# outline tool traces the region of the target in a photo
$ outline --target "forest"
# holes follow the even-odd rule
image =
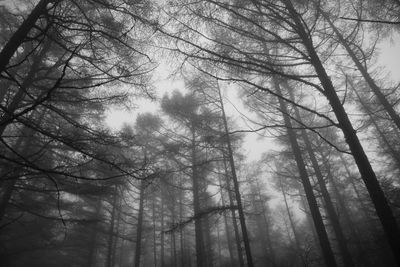
[[[359,267],[400,266],[400,74],[387,59],[400,63],[400,51],[384,56],[400,39],[400,0],[394,0],[109,0],[1,0],[0,8],[0,266],[9,267],[296,267]]]

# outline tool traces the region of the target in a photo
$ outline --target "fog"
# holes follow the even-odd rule
[[[399,86],[400,82],[399,1],[299,1],[295,0],[265,1],[174,0],[170,1],[78,0],[21,0],[17,1],[0,1],[0,174],[0,266],[123,267],[209,267],[400,266],[400,143]]]

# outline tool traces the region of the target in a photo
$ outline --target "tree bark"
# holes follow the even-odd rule
[[[242,250],[241,240],[236,217],[236,213],[234,209],[231,209],[232,223],[234,230],[236,245],[238,256],[239,265],[240,267],[244,267],[244,260]],[[234,202],[229,178],[228,169],[226,161],[226,156],[224,152],[223,154],[223,160],[225,172],[225,177],[226,181],[225,181],[228,194],[229,202],[230,206],[234,206]]]
[[[239,219],[241,227],[242,235],[246,254],[247,264],[248,267],[254,267],[251,251],[249,239],[247,231],[244,213],[242,203],[238,180],[236,172],[235,161],[234,163],[233,152],[229,132],[223,101],[220,89],[218,85],[218,90],[220,106],[222,114],[222,118],[224,126],[224,129],[226,137],[226,143],[228,150],[228,156],[233,183],[235,195],[236,202],[238,207]]]
[[[324,258],[325,262],[328,267],[335,267],[337,266],[336,262],[323,221],[318,206],[306,169],[305,164],[303,160],[300,147],[297,141],[296,133],[294,132],[292,124],[290,119],[287,114],[289,114],[285,103],[282,98],[279,98],[279,102],[280,108],[283,114],[284,120],[294,156],[299,172],[301,180],[306,196],[306,197],[317,233]],[[275,91],[280,95],[282,95],[279,85],[275,77],[274,78],[274,83]]]
[[[360,173],[375,207],[375,209],[382,225],[396,261],[400,266],[400,232],[396,221],[391,209],[379,183],[375,173],[354,129],[352,124],[339,98],[331,81],[322,64],[309,35],[307,34],[301,19],[290,0],[283,0],[285,5],[289,12],[296,26],[297,32],[302,41],[304,46],[308,52],[309,58],[323,86],[325,95],[329,102],[334,112],[345,137],[347,143],[352,153]]]
[[[12,123],[13,121],[14,112],[16,111],[20,104],[24,99],[26,95],[26,91],[29,86],[31,86],[37,73],[42,61],[44,56],[49,50],[51,46],[52,40],[46,40],[40,53],[33,57],[33,61],[26,76],[23,80],[21,86],[13,97],[11,103],[7,107],[6,111],[0,119],[0,136],[2,136],[8,125]]]
[[[338,38],[339,41],[345,49],[352,60],[372,91],[378,99],[381,104],[395,124],[400,131],[400,117],[394,109],[392,104],[390,104],[386,97],[382,92],[380,87],[376,84],[374,80],[370,75],[365,67],[361,63],[358,59],[354,52],[343,36],[333,23],[325,12],[321,10],[321,12],[325,19],[331,27]]]
[[[328,215],[333,227],[335,235],[336,236],[340,252],[343,260],[344,266],[349,267],[353,267],[354,265],[350,252],[348,248],[346,238],[342,230],[339,219],[337,215],[326,185],[324,178],[317,159],[314,152],[311,142],[305,129],[300,130],[303,141],[305,144],[305,148],[308,154],[318,182]],[[294,106],[295,115],[297,121],[301,122],[301,116],[298,107]],[[295,102],[293,91],[287,88],[290,96],[291,101]]]
[[[370,266],[368,260],[368,256],[365,252],[358,234],[355,228],[347,207],[346,203],[346,199],[345,195],[341,194],[339,190],[335,180],[331,172],[331,167],[326,158],[323,158],[324,162],[324,166],[326,167],[327,171],[327,179],[331,182],[333,191],[339,204],[340,208],[342,212],[348,228],[349,228],[351,236],[355,243],[357,249],[359,261],[362,263],[362,266]],[[324,157],[322,153],[320,154]]]
[[[192,133],[191,155],[192,163],[191,161],[192,167],[191,165],[192,170],[193,198],[193,202],[195,222],[195,232],[196,254],[196,259],[197,267],[206,267],[204,246],[202,221],[200,217],[201,210],[200,199],[200,183],[197,171],[196,148],[196,142],[195,127],[193,124],[191,129]]]
[[[394,149],[392,143],[391,145],[389,141],[383,132],[380,128],[372,114],[372,112],[366,103],[365,104],[361,97],[358,93],[353,84],[350,80],[349,83],[351,87],[356,95],[361,105],[369,117],[375,129],[378,133],[379,136],[385,145],[388,150],[390,155],[392,156],[396,163],[398,169],[400,170],[400,157],[399,152]]]
[[[223,213],[224,222],[226,238],[227,240],[228,249],[230,262],[230,266],[235,266],[233,254],[232,239],[229,228],[228,221],[226,214],[227,213]],[[222,206],[224,206],[226,205],[224,195],[222,189],[223,188],[221,179],[218,175],[219,186],[221,189],[220,193],[221,197]]]
[[[108,267],[113,267],[111,266],[112,262],[111,260],[112,256],[113,241],[114,231],[114,225],[116,208],[117,198],[118,192],[116,184],[114,187],[113,198],[111,205],[112,207],[110,221],[110,226],[108,232],[107,249],[106,262],[105,266]]]
[[[153,262],[155,267],[157,267],[157,252],[156,235],[156,217],[155,208],[156,200],[156,196],[155,192],[153,192],[152,196],[152,214],[153,232]]]
[[[138,219],[136,229],[136,243],[135,250],[134,267],[140,267],[141,251],[142,231],[143,221],[144,203],[144,199],[145,183],[143,179],[140,184],[139,201]]]
[[[29,33],[31,29],[35,26],[36,22],[39,18],[41,16],[47,12],[47,5],[55,0],[40,0],[38,4],[34,8],[26,19],[12,36],[2,49],[0,53],[0,74],[2,74],[5,70],[11,59],[17,50],[25,40]]]
[[[262,205],[262,211],[263,217],[266,233],[266,240],[269,252],[270,260],[272,266],[275,267],[276,265],[275,254],[274,250],[272,246],[271,237],[270,223],[267,217],[267,209],[263,203]],[[261,185],[260,187],[259,182],[257,179],[257,186],[258,192],[257,192],[260,199],[262,198],[261,193]]]
[[[281,179],[279,179],[279,184],[284,200],[285,206],[287,213],[290,225],[290,227],[292,230],[296,247],[297,253],[304,266],[306,266],[307,265],[302,254],[302,249],[300,243],[300,242],[296,228],[290,209],[288,204],[285,190],[283,185]]]
[[[97,242],[96,244],[97,239],[97,235],[98,231],[97,229],[98,225],[96,224],[90,231],[89,250],[87,260],[87,267],[95,267],[96,259],[96,248]],[[101,201],[102,200],[98,199],[96,205],[95,210],[96,208],[96,220],[100,215],[101,205]]]

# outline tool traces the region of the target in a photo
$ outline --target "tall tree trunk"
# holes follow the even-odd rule
[[[27,94],[27,89],[32,83],[36,75],[44,57],[48,52],[51,46],[52,42],[50,39],[46,40],[40,53],[34,56],[32,64],[26,76],[23,80],[20,87],[15,94],[2,117],[0,119],[0,136],[2,136],[8,125],[12,123],[14,119],[14,114],[17,109]]]
[[[291,0],[283,0],[283,1],[291,16],[296,26],[296,30],[304,45],[308,53],[311,62],[323,86],[325,95],[329,102],[334,112],[345,137],[347,143],[352,153],[360,173],[374,205],[378,216],[382,225],[396,261],[400,266],[400,231],[391,209],[368,158],[361,144],[350,120],[348,116],[322,63],[314,47],[312,40],[305,30],[301,17],[297,12],[292,4]]]
[[[355,184],[355,180],[352,175],[348,166],[348,163],[342,155],[339,155],[347,175],[347,178],[350,184],[361,207],[361,210],[368,225],[371,230],[372,233],[375,234],[380,232],[375,224],[371,221],[371,217],[369,213],[368,208],[365,203],[364,204],[363,198],[361,195],[360,188]]]
[[[191,169],[192,167],[193,200],[194,213],[195,223],[195,232],[196,254],[196,259],[197,267],[206,267],[205,256],[205,250],[204,246],[203,233],[202,220],[200,216],[201,212],[200,197],[200,183],[197,168],[196,142],[195,128],[194,124],[191,129],[192,133],[191,156],[192,160],[191,165],[192,163]]]
[[[0,206],[0,222],[5,214],[8,205],[12,197],[14,191],[14,187],[19,178],[18,175],[20,169],[19,167],[17,171],[16,169],[15,177],[7,178],[6,177],[6,181],[1,181],[5,183],[2,185],[3,189],[3,194],[1,195]],[[22,130],[22,136],[19,137],[17,141],[13,147],[14,150],[20,152],[18,153],[24,154],[28,151],[32,149],[32,139],[35,133],[31,128],[24,126]],[[37,122],[40,124],[44,117],[46,113],[42,112],[38,114]],[[36,114],[34,114],[29,118],[33,120]],[[26,136],[31,136],[27,140]],[[4,180],[4,176],[0,178]]]
[[[300,198],[300,202],[302,207],[303,207],[306,218],[307,223],[313,239],[314,245],[315,243],[317,252],[316,250],[317,255],[322,255],[322,251],[320,246],[317,244],[319,244],[319,240],[311,214],[307,201],[302,193],[304,193],[300,190],[299,189]]]
[[[90,230],[89,250],[87,260],[88,260],[86,264],[87,267],[95,267],[96,261],[96,256],[97,238],[98,228],[97,230],[98,224],[95,224]],[[96,219],[99,219],[101,208],[101,201],[102,200],[98,199],[96,205],[95,210],[96,208]]]
[[[343,36],[333,23],[325,12],[321,10],[321,12],[325,19],[331,27],[338,38],[338,39],[341,44],[345,49],[352,60],[372,91],[378,99],[381,104],[395,124],[400,131],[400,117],[394,109],[392,104],[387,100],[386,96],[382,93],[381,89],[370,75],[367,70],[359,60],[354,52]]]
[[[305,144],[305,148],[308,154],[318,182],[325,205],[328,216],[332,224],[333,229],[336,237],[341,255],[343,260],[344,266],[349,267],[353,267],[354,265],[351,255],[348,248],[346,238],[342,230],[339,219],[337,215],[326,185],[323,175],[316,157],[310,140],[307,133],[305,129],[301,129],[301,135],[303,140]],[[301,116],[298,107],[294,106],[295,115],[297,121],[301,122]],[[291,88],[286,88],[289,93],[291,101],[295,102],[293,91]]]
[[[113,242],[112,253],[111,262],[111,266],[114,267],[116,262],[116,256],[119,238],[120,235],[119,234],[120,222],[122,214],[121,213],[121,208],[122,202],[121,198],[119,198],[117,212],[118,213],[117,217],[116,224],[114,232],[116,233],[115,241]]]
[[[331,168],[328,160],[324,157],[323,153],[321,153],[324,163],[323,163],[327,171],[327,179],[331,182],[333,191],[339,204],[340,209],[342,212],[347,226],[350,231],[351,236],[355,243],[357,249],[359,262],[361,262],[363,266],[370,266],[368,260],[368,256],[365,252],[358,234],[351,219],[346,203],[346,196],[340,193],[336,182],[331,172]]]
[[[226,139],[226,143],[228,151],[228,156],[234,189],[236,202],[238,207],[239,219],[241,227],[242,235],[246,254],[247,264],[248,267],[254,267],[251,251],[249,239],[247,231],[244,213],[242,203],[238,180],[236,172],[235,161],[234,163],[233,152],[229,131],[228,125],[225,112],[224,105],[220,88],[218,85],[218,90],[220,106],[222,114],[222,118],[224,126],[224,130]]]
[[[47,12],[47,5],[54,0],[40,0],[38,4],[34,8],[26,19],[12,36],[2,49],[0,53],[0,75],[5,70],[11,59],[17,50],[26,39],[31,29],[35,26],[36,22],[39,18],[41,16]]]
[[[207,248],[206,259],[207,267],[212,267],[213,265],[213,245],[211,241],[211,226],[209,222],[209,217],[207,214],[204,219],[204,231],[205,243]]]
[[[124,256],[125,243],[125,239],[123,238],[122,237],[121,242],[119,249],[119,265],[117,266],[122,267],[123,265],[124,258],[125,254]],[[122,233],[125,234],[125,231],[126,225],[124,222],[122,228]]]
[[[179,230],[180,234],[180,266],[183,267],[185,266],[185,253],[184,234],[184,230],[182,226]],[[184,206],[183,197],[183,193],[181,190],[179,193],[179,220],[182,221],[183,221],[183,204]],[[181,180],[180,186],[182,186],[182,182]]]
[[[172,264],[173,266],[177,266],[177,259],[176,242],[176,238],[175,231],[172,231],[171,234],[171,252]],[[171,214],[171,221],[172,225],[174,225],[176,221],[175,206],[175,197],[172,201]]]
[[[144,200],[145,184],[145,180],[142,180],[140,184],[139,199],[138,222],[137,220],[136,237],[135,255],[134,262],[134,267],[138,267],[140,266],[142,238],[143,217],[144,209]]]
[[[113,197],[111,205],[112,206],[111,213],[110,222],[110,226],[108,232],[107,249],[106,262],[105,266],[108,267],[113,267],[111,266],[112,262],[111,260],[112,256],[113,241],[114,233],[114,226],[115,218],[116,208],[118,193],[118,188],[115,184],[114,188]]]
[[[279,179],[279,183],[280,189],[282,193],[284,200],[285,206],[287,213],[289,221],[290,227],[291,227],[295,242],[297,253],[301,260],[303,264],[303,266],[306,266],[307,265],[304,259],[300,242],[296,228],[287,200],[286,193],[283,185],[281,179]]]
[[[270,259],[269,259],[271,263],[271,266],[274,267],[276,266],[275,254],[274,250],[272,246],[270,223],[267,217],[267,209],[263,203],[262,204],[262,213],[265,227],[266,233],[266,240],[269,252]],[[261,191],[261,187],[258,180],[257,181],[257,185],[258,193],[257,191],[260,201],[262,198]]]
[[[218,266],[221,267],[222,265],[222,255],[221,251],[222,252],[221,246],[220,229],[218,224],[216,228],[217,234],[217,242],[218,258]]]
[[[224,211],[223,215],[225,231],[227,241],[229,256],[230,262],[230,266],[235,266],[234,260],[233,253],[232,239],[229,226],[228,223],[228,219],[226,214]],[[222,181],[220,176],[218,176],[219,186],[221,190],[220,189],[220,194],[221,198],[222,206],[226,206],[225,198],[224,198]]]
[[[308,175],[306,169],[305,164],[303,160],[300,147],[297,141],[296,133],[294,132],[293,128],[286,105],[282,98],[279,98],[279,102],[280,108],[282,112],[287,132],[299,173],[306,197],[310,210],[318,237],[326,265],[330,267],[335,267],[337,266],[336,262],[322,218],[318,206]],[[278,82],[274,76],[274,83],[275,91],[280,95],[282,95]]]
[[[155,210],[156,200],[156,196],[155,192],[153,192],[152,196],[152,215],[153,233],[153,259],[154,267],[157,267],[157,252],[156,235],[156,214]]]
[[[238,227],[237,224],[236,213],[234,209],[231,209],[232,223],[234,230],[236,245],[238,256],[239,265],[240,267],[244,267],[244,261],[242,251],[241,240]],[[232,193],[230,182],[227,165],[226,160],[226,156],[224,152],[223,155],[223,159],[225,174],[226,191],[228,192],[229,204],[232,208],[234,206],[234,202],[233,198]]]
[[[377,123],[376,120],[372,114],[373,113],[368,106],[362,99],[361,97],[354,86],[351,80],[348,80],[350,86],[353,90],[357,97],[360,103],[367,114],[369,116],[370,120],[374,126],[375,130],[377,131],[379,136],[385,145],[389,152],[389,153],[395,161],[398,169],[400,170],[400,158],[399,151],[397,151],[393,148],[393,144],[391,144]]]
[[[160,250],[160,261],[161,267],[165,267],[165,242],[164,223],[165,215],[164,210],[165,206],[164,201],[165,203],[165,197],[162,185],[161,187],[161,231]]]

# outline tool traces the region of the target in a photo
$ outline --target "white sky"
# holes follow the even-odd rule
[[[379,46],[380,51],[380,56],[378,60],[378,66],[382,67],[386,70],[390,71],[392,77],[394,81],[400,81],[400,38],[399,34],[395,34],[386,42]],[[143,99],[137,101],[138,109],[130,110],[114,108],[108,112],[106,122],[112,129],[119,129],[125,123],[133,123],[137,114],[144,112],[159,112],[158,103],[152,102],[148,100]],[[242,153],[246,155],[248,161],[258,160],[263,153],[273,148],[274,145],[270,138],[261,138],[257,133],[248,133],[245,138]],[[155,75],[156,79],[154,86],[156,90],[158,97],[162,97],[165,92],[171,92],[176,89],[180,90],[185,86],[182,80],[173,80],[169,79],[168,66],[162,65]],[[249,130],[242,116],[236,109],[249,116],[249,112],[244,107],[235,92],[224,92],[225,97],[230,101],[225,101],[227,115],[234,119],[235,123],[242,129]],[[229,129],[232,131],[237,129]],[[236,107],[235,109],[231,103]]]

